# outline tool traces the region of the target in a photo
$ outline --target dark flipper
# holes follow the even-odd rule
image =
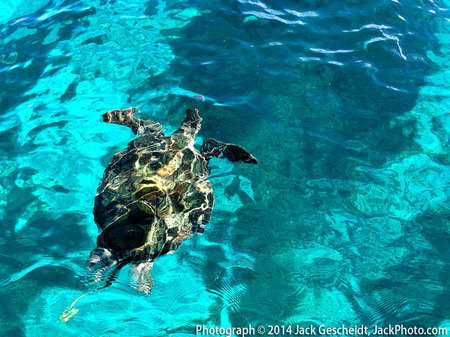
[[[127,126],[131,128],[134,134],[138,135],[149,134],[158,134],[163,135],[162,128],[161,124],[150,120],[143,120],[132,116],[140,111],[136,108],[132,107],[127,109],[118,109],[110,111],[102,115],[103,120],[104,122]]]
[[[197,134],[201,127],[201,123],[202,119],[199,115],[197,109],[189,109],[187,110],[186,111],[186,117],[182,124],[182,126],[174,133],[181,133],[185,135],[186,136],[195,138],[196,134]]]
[[[250,154],[245,149],[238,145],[223,143],[218,141],[214,139],[205,139],[201,148],[201,152],[208,160],[213,157],[222,158],[220,157],[226,158],[232,162],[239,162],[243,163],[258,164],[257,159]]]

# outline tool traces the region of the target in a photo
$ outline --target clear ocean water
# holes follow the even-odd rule
[[[283,324],[340,326],[401,324],[405,326],[450,327],[450,146],[450,3],[446,0],[236,0],[187,1],[137,0],[3,0],[0,7],[0,336],[193,336],[196,325],[234,327]],[[259,159],[259,165],[236,165],[215,158],[211,163],[216,205],[206,232],[189,239],[176,253],[157,259],[152,274],[156,284],[149,296],[142,295],[129,287],[127,267],[111,286],[81,299],[75,306],[80,311],[65,324],[57,318],[74,299],[94,288],[84,265],[98,235],[92,211],[97,186],[110,157],[135,137],[128,128],[102,123],[100,116],[107,110],[137,106],[143,118],[161,121],[167,133],[178,129],[186,108],[198,108],[204,120],[199,139],[209,137],[243,145]],[[204,96],[205,102],[192,97]]]

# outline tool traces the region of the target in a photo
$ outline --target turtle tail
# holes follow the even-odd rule
[[[225,143],[218,141],[214,139],[205,139],[201,147],[201,154],[208,160],[213,157],[220,158],[226,158],[232,162],[236,162],[254,164],[258,163],[257,159],[242,147],[238,145]]]

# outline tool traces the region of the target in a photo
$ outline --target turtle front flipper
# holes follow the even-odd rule
[[[201,154],[208,160],[213,157],[222,158],[226,158],[232,162],[237,162],[254,164],[258,163],[257,159],[248,152],[242,147],[238,145],[232,144],[223,143],[214,139],[205,139],[201,147]]]
[[[130,280],[132,287],[146,294],[150,292],[154,284],[153,279],[151,276],[151,271],[153,267],[153,261],[147,260],[148,261],[133,262],[130,268]]]
[[[142,120],[133,116],[135,114],[140,112],[136,107],[131,107],[127,109],[118,109],[109,111],[102,116],[104,122],[127,126],[131,128],[134,134],[138,135],[151,134],[160,135],[164,136],[161,124],[150,120]]]

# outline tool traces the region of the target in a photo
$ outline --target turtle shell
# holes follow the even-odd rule
[[[209,222],[214,200],[211,183],[207,179],[209,172],[205,158],[194,147],[194,140],[179,134],[156,139],[152,136],[142,136],[129,143],[127,148],[113,156],[98,187],[94,209],[94,219],[99,229],[98,246],[114,249],[116,253],[126,255],[142,255],[142,258],[153,258],[177,249],[183,240],[198,232],[203,232],[203,226]]]

